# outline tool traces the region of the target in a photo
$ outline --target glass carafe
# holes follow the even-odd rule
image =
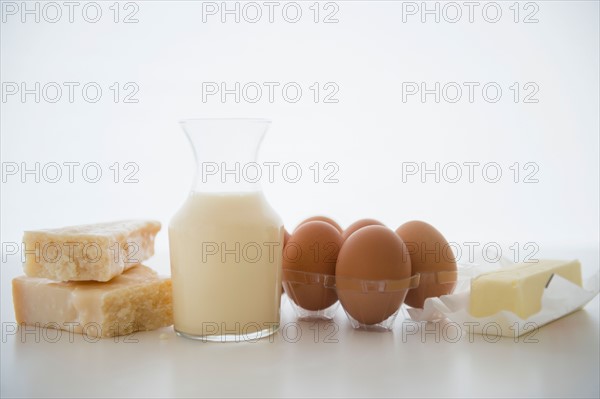
[[[261,167],[256,161],[258,149],[270,122],[262,119],[195,119],[182,121],[182,126],[194,150],[197,168],[192,189],[185,203],[173,217],[169,225],[170,260],[173,288],[174,328],[178,335],[196,339],[225,342],[258,339],[272,334],[279,329],[283,232],[283,222],[265,199],[260,186]]]

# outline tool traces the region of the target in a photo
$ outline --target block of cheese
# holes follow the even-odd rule
[[[23,238],[24,270],[29,277],[42,277],[59,281],[107,281],[120,274],[125,270],[151,257],[154,253],[154,239],[162,225],[156,221],[131,220],[123,221],[67,227],[62,228],[30,231],[25,232]]]
[[[41,327],[54,328],[81,333],[95,337],[106,337],[129,334],[135,331],[150,330],[173,324],[171,280],[157,275],[155,271],[143,265],[136,265],[108,282],[59,282],[43,278],[21,276],[12,280],[14,310],[17,322]]]
[[[556,274],[582,287],[581,265],[579,261],[540,260],[536,263],[523,263],[479,275],[471,280],[470,305],[470,314],[475,317],[484,317],[493,315],[503,310],[513,312],[522,319],[526,319],[541,310],[542,295],[552,276]]]

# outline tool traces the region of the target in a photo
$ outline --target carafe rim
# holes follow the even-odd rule
[[[223,121],[223,122],[227,121],[248,122],[263,123],[270,124],[273,122],[269,119],[263,118],[245,118],[241,117],[229,118],[211,117],[209,118],[187,118],[179,120],[179,124],[185,124],[191,122],[214,121]]]

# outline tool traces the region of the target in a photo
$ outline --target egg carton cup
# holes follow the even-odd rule
[[[340,305],[337,296],[335,281],[335,276],[326,274],[306,272],[291,270],[283,270],[282,283],[287,297],[296,315],[299,320],[332,320]],[[321,304],[330,304],[321,309]]]
[[[423,289],[412,291],[408,295],[413,296],[413,299],[418,299],[419,302],[424,302],[427,297],[437,297],[444,295],[452,294],[455,290],[459,283],[458,279],[459,275],[459,271],[440,271],[436,272],[423,272],[419,273],[420,278],[418,287]],[[406,306],[410,306],[407,303]]]
[[[398,314],[409,290],[419,286],[420,275],[416,274],[408,278],[392,280],[369,280],[341,277],[336,277],[336,289],[344,310],[353,328],[370,331],[391,331]]]

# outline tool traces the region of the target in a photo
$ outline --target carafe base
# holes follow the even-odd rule
[[[232,334],[198,335],[181,332],[174,328],[176,334],[181,337],[206,342],[233,342],[256,341],[270,336],[276,333],[279,329],[279,324],[276,324],[266,329],[246,334]]]

